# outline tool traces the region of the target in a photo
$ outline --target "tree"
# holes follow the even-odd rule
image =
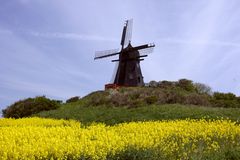
[[[57,109],[60,105],[59,101],[49,99],[44,96],[39,96],[41,97],[29,98],[22,100],[20,100],[9,106],[5,109],[2,110],[3,116],[6,118],[19,118],[31,116],[33,114],[38,113],[42,111]]]
[[[177,82],[177,86],[187,91],[191,91],[191,92],[195,90],[195,88],[192,81],[187,79],[181,79]]]
[[[212,95],[213,94],[212,91],[211,87],[205,84],[201,83],[194,83],[194,85],[196,89],[197,93],[204,94]]]

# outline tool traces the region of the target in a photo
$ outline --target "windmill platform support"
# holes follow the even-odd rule
[[[105,90],[112,89],[117,89],[121,87],[120,85],[114,84],[105,84]]]

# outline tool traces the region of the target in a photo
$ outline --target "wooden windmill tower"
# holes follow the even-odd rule
[[[96,51],[94,60],[112,56],[119,55],[119,58],[115,60],[112,60],[112,62],[117,62],[117,68],[115,73],[114,76],[113,82],[110,84],[105,85],[105,88],[113,88],[121,86],[144,86],[144,83],[142,74],[140,66],[140,61],[141,61],[145,60],[143,58],[148,56],[149,53],[153,52],[154,44],[147,44],[134,47],[131,44],[132,30],[133,20],[131,20],[133,19],[127,20],[123,28],[121,43],[121,50],[117,49],[101,51]]]

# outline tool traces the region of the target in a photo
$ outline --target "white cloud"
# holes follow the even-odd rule
[[[156,40],[156,42],[163,43],[175,43],[179,44],[196,45],[201,45],[205,46],[209,45],[218,46],[237,47],[240,47],[240,43],[224,41],[214,40],[210,40],[206,39],[208,40],[194,39],[188,39],[174,38],[168,37],[170,38],[160,38]]]
[[[103,41],[118,42],[119,40],[115,38],[101,37],[103,36],[94,35],[90,35],[74,33],[55,32],[46,32],[30,31],[22,29],[20,31],[19,29],[14,31],[9,30],[5,29],[0,29],[0,34],[10,34],[19,33],[33,36],[37,37],[46,38],[54,38],[61,39],[78,40],[95,41]]]
[[[117,39],[104,37],[99,36],[95,35],[88,35],[73,33],[68,33],[54,32],[56,33],[50,32],[39,32],[34,31],[30,32],[26,32],[29,34],[33,36],[45,38],[55,38],[66,39],[77,40],[81,40],[98,41],[110,41],[114,42],[118,41]]]

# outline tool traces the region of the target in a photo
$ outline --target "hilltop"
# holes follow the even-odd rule
[[[136,121],[157,120],[180,119],[192,118],[195,119],[207,118],[209,119],[228,118],[237,122],[240,118],[240,97],[238,97],[232,93],[227,93],[213,92],[209,86],[199,83],[195,83],[190,80],[185,79],[181,79],[178,81],[159,81],[161,82],[152,81],[143,87],[122,87],[114,89],[109,89],[100,91],[96,91],[89,94],[82,98],[76,97],[69,98],[65,103],[55,100],[51,100],[43,96],[41,97],[29,98],[18,101],[3,110],[3,115],[7,118],[11,117],[16,118],[35,116],[63,119],[75,119],[84,123],[101,122],[108,124],[112,124],[124,122]]]
[[[182,119],[190,118],[197,119],[206,118],[210,119],[227,118],[236,121],[240,120],[240,98],[231,93],[226,93],[212,92],[209,86],[199,83],[194,83],[191,81],[186,79],[182,79],[176,82],[164,81],[159,82],[151,81],[146,87],[123,87],[119,88],[93,92],[82,98],[75,97],[71,98],[59,108],[55,110],[41,112],[34,115],[34,116],[70,119],[75,119],[84,123],[101,122],[109,124],[122,123],[120,122],[155,120]]]

